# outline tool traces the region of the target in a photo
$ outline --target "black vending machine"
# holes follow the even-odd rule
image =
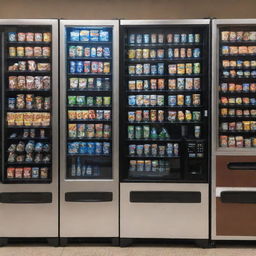
[[[209,236],[209,195],[210,141],[210,100],[209,65],[209,26],[210,20],[202,20],[121,20],[120,41],[121,50],[120,55],[121,64],[120,83],[120,132],[120,227],[121,246],[132,242],[132,238],[175,238],[194,239],[198,241],[207,240]]]

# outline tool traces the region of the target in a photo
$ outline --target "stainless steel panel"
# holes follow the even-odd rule
[[[208,195],[209,189],[208,184],[178,184],[156,183],[120,183],[120,238],[173,238],[196,239],[208,239],[209,226],[208,211]],[[201,203],[131,203],[129,198],[131,191],[197,191],[201,192]]]
[[[58,237],[58,157],[58,20],[51,19],[39,20],[35,19],[29,20],[25,19],[17,20],[0,20],[0,26],[7,25],[52,25],[52,98],[53,96],[52,105],[52,127],[53,131],[52,148],[52,156],[55,161],[53,161],[52,170],[52,183],[48,184],[0,184],[0,192],[51,192],[53,196],[53,200],[51,204],[0,204],[0,237]]]
[[[119,234],[119,210],[118,206],[119,200],[119,168],[118,164],[119,154],[118,148],[119,124],[118,118],[119,100],[119,22],[116,20],[60,20],[60,83],[61,84],[60,91],[60,110],[60,122],[62,129],[60,129],[60,205],[60,237],[117,237]],[[112,122],[113,132],[112,134],[113,140],[112,162],[113,176],[110,180],[70,180],[66,179],[66,105],[65,101],[66,97],[66,67],[65,34],[65,28],[68,26],[90,26],[113,27],[113,111],[113,124]],[[91,191],[96,192],[104,191],[105,192],[113,192],[113,202],[76,203],[65,201],[65,192],[89,192]]]
[[[139,20],[120,20],[120,25],[195,25],[210,24],[210,19],[183,19],[157,20],[141,20],[137,19]]]

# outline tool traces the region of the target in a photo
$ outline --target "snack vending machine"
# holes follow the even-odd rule
[[[8,238],[17,237],[47,237],[48,241],[57,244],[58,240],[58,160],[58,112],[58,20],[38,20],[0,20],[1,87],[1,162],[0,207],[0,244],[8,243]]]
[[[85,237],[112,238],[115,243],[119,235],[119,216],[118,204],[119,200],[118,159],[118,83],[118,62],[119,48],[118,21],[96,20],[83,20],[79,21],[69,20],[60,20],[61,43],[60,47],[61,59],[61,83],[60,92],[61,100],[60,104],[61,116],[60,122],[61,126],[60,135],[60,229],[61,244],[65,244],[68,238],[75,237]]]
[[[124,103],[120,105],[120,239],[121,245],[126,245],[131,242],[133,238],[185,238],[207,242],[209,235],[209,207],[208,203],[209,189],[208,179],[210,164],[210,121],[209,44],[209,20],[122,20],[120,44],[122,48],[121,63],[121,74],[120,99]]]
[[[213,112],[212,119],[212,130],[213,132],[212,141],[212,239],[219,240],[256,240],[256,234],[256,132],[256,19],[240,20],[236,19],[218,20],[213,20],[212,43],[212,73],[213,96],[212,107]]]

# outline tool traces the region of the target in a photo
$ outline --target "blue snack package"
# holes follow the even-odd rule
[[[80,142],[79,151],[80,154],[88,154],[88,150],[87,143],[85,142]]]
[[[78,154],[79,148],[79,142],[74,142],[72,143],[68,143],[68,153],[71,154]]]
[[[72,30],[70,33],[70,41],[74,41],[72,42],[76,41],[75,42],[79,41],[79,37],[80,31],[78,30]]]
[[[101,155],[102,153],[102,143],[98,142],[96,142],[95,145],[95,154],[97,155]]]
[[[110,143],[108,142],[104,142],[103,145],[103,154],[105,155],[109,155],[110,153]]]
[[[108,31],[100,30],[99,36],[100,40],[100,41],[105,42],[109,41],[109,32]]]
[[[95,143],[93,142],[88,142],[87,144],[88,150],[88,154],[91,155],[95,154]]]
[[[8,32],[8,38],[9,42],[16,42],[17,40],[17,36],[16,32]]]
[[[84,41],[88,42],[90,39],[90,31],[88,30],[81,30],[80,33],[80,41]]]
[[[99,40],[99,30],[90,30],[90,39],[91,41],[95,41],[98,42]]]

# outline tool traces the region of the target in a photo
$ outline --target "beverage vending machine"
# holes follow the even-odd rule
[[[47,238],[49,242],[57,245],[58,241],[58,123],[58,20],[37,20],[0,20],[0,25],[1,87],[1,168],[0,201],[0,244],[8,243],[8,238],[17,237],[42,237]]]
[[[113,243],[118,242],[119,230],[119,210],[118,149],[118,99],[119,83],[118,79],[119,55],[119,22],[115,20],[60,20],[60,51],[61,55],[60,78],[60,94],[61,98],[60,107],[60,150],[60,240],[63,245],[71,238],[77,237],[90,238],[111,238]]]
[[[229,19],[223,20],[216,19],[213,22],[212,39],[212,75],[213,94],[212,109],[213,113],[212,118],[212,199],[212,239],[217,240],[256,240],[256,234],[256,134],[255,136],[256,128],[256,19]]]
[[[120,243],[124,246],[132,242],[132,238],[173,238],[194,239],[203,246],[209,237],[209,192],[210,146],[210,106],[209,57],[209,19],[202,20],[121,20],[120,35],[121,57],[120,106]]]

